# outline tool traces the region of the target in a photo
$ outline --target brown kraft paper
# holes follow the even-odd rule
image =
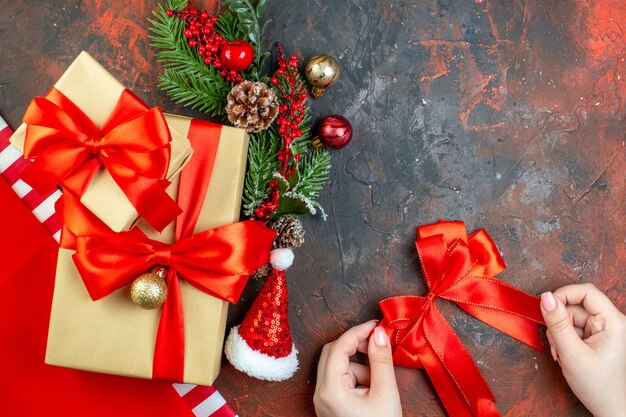
[[[159,322],[160,310],[143,310],[131,301],[128,287],[122,288],[98,301],[92,301],[71,258],[73,251],[60,248],[58,260],[46,356],[47,364],[99,372],[151,379],[157,327]],[[227,315],[228,303],[198,290],[181,279],[181,286],[184,308],[185,340],[184,382],[210,386],[217,376],[220,368]],[[238,221],[245,173],[248,137],[244,130],[223,126],[211,180],[201,213],[194,233]],[[151,238],[172,244],[174,237],[174,223],[170,224],[161,234],[152,229],[143,219],[137,225]],[[168,119],[176,129],[187,132],[191,119],[168,115]],[[167,192],[174,198],[177,194],[180,176],[176,176]]]

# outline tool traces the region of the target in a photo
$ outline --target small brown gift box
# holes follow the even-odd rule
[[[53,87],[58,90],[80,108],[96,125],[100,126],[106,119],[112,111],[125,88],[92,57],[88,53],[83,51],[70,66]],[[117,184],[106,170],[100,170],[86,190],[80,201],[84,205],[113,230],[117,232],[127,230],[135,223],[138,217],[138,213]],[[180,171],[191,155],[192,150],[189,142],[184,134],[171,127],[169,120],[171,139],[171,157],[167,177],[170,181]],[[22,124],[15,132],[10,139],[11,143],[23,152],[26,131],[26,125]]]
[[[131,301],[128,287],[124,287],[97,301],[92,301],[71,257],[74,251],[60,248],[58,260],[45,363],[55,365],[98,372],[145,378],[151,378],[157,329],[161,310],[143,310]],[[227,302],[204,293],[182,280],[180,280],[184,308],[185,348],[184,382],[205,385],[211,385],[219,373],[228,306]],[[244,130],[223,126],[210,183],[194,233],[238,221],[245,173],[248,136]],[[170,224],[160,235],[141,219],[137,226],[151,238],[168,243],[173,243],[175,223]],[[188,132],[192,119],[168,115],[168,121],[176,130]],[[167,191],[170,196],[176,199],[180,176],[176,176]]]

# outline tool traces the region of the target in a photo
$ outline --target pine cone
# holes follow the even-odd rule
[[[227,97],[227,104],[225,109],[230,123],[236,127],[245,129],[248,132],[258,132],[269,127],[276,117],[278,113],[278,100],[274,91],[265,84],[261,82],[253,82],[246,80],[232,88]]]
[[[272,269],[272,267],[270,263],[268,263],[263,266],[256,270],[256,271],[252,277],[253,279],[258,280],[262,280],[266,278],[268,276]]]
[[[302,246],[304,242],[304,234],[305,232],[301,221],[293,216],[286,216],[278,219],[269,225],[273,229],[278,231],[273,243],[273,248],[283,248],[296,249]],[[272,269],[271,263],[268,263],[256,270],[253,279],[264,279],[268,276]]]
[[[270,227],[278,232],[274,242],[274,247],[281,248],[297,249],[297,248],[301,247],[304,242],[304,236],[305,232],[301,221],[293,216],[286,216],[278,219],[271,224]]]

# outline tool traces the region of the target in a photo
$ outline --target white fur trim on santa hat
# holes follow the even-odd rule
[[[291,352],[288,356],[280,358],[273,357],[252,349],[238,332],[239,326],[232,327],[232,329],[225,343],[225,352],[226,356],[232,365],[237,369],[251,376],[262,380],[275,381],[281,381],[292,377],[298,368],[297,349],[293,344]]]
[[[278,248],[270,251],[270,262],[273,268],[280,270],[285,270],[289,268],[292,264],[294,259],[294,254],[292,250],[288,248]]]

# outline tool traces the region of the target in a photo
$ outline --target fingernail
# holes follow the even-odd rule
[[[376,327],[374,331],[374,341],[377,346],[382,347],[387,346],[388,342],[388,338],[386,334],[386,333],[382,327]]]
[[[541,304],[546,311],[553,311],[557,306],[557,302],[554,296],[551,292],[546,292],[541,295]]]
[[[557,355],[556,351],[553,346],[550,346],[550,350],[554,361],[557,361]]]

